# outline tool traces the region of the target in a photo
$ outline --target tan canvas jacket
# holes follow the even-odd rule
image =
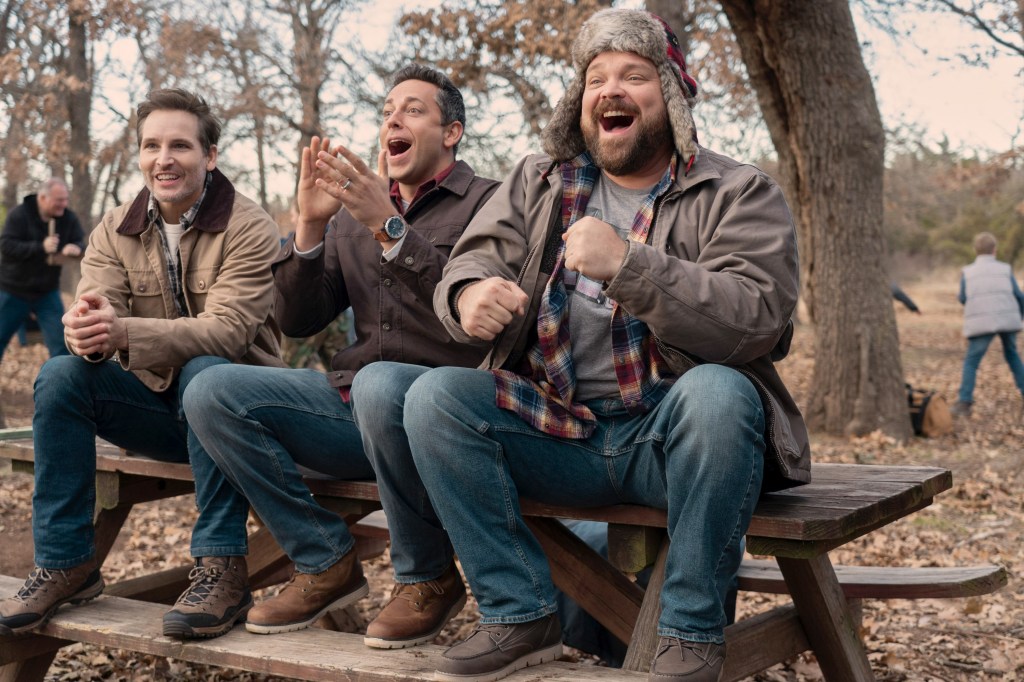
[[[272,261],[278,252],[280,240],[277,225],[257,204],[237,193],[231,183],[216,169],[194,224],[180,238],[181,271],[189,317],[179,317],[172,296],[158,227],[147,216],[150,194],[146,188],[131,202],[110,210],[91,234],[83,261],[78,293],[93,292],[106,296],[127,325],[129,350],[115,354],[122,367],[135,373],[153,392],[165,391],[186,361],[205,354],[253,365],[281,366],[278,330],[272,316],[273,294]]]

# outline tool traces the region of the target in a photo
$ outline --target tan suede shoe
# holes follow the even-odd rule
[[[368,626],[364,642],[367,646],[385,649],[405,648],[432,641],[452,618],[459,613],[466,603],[466,590],[458,571],[453,562],[439,578],[424,582],[405,584],[396,584],[389,600],[378,615]]]
[[[293,631],[308,627],[330,610],[345,607],[366,596],[369,590],[355,551],[353,549],[332,566],[319,574],[307,574],[296,572],[276,596],[253,607],[247,615],[246,629],[256,634],[269,634]]]

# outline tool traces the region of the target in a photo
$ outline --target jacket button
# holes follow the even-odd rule
[[[205,289],[206,284],[204,280],[200,280],[198,284],[198,288],[201,290]]]
[[[144,284],[140,284],[138,287],[139,292],[144,292],[146,291],[146,287]]]
[[[386,322],[382,324],[382,329],[385,331],[390,331],[391,327],[390,323]]]
[[[384,287],[391,287],[392,285],[392,281],[390,278],[386,278],[383,282]]]
[[[415,259],[411,256],[406,256],[404,259],[404,263],[409,266],[413,265]]]

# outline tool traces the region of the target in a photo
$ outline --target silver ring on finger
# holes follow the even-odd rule
[[[341,183],[340,189],[343,191],[347,190],[350,185],[351,185],[352,181],[349,177],[342,185]]]

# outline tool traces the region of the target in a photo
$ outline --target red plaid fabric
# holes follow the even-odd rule
[[[562,438],[581,439],[590,437],[596,425],[596,418],[588,407],[574,401],[576,382],[567,318],[568,300],[562,277],[565,247],[561,241],[557,259],[540,304],[537,323],[538,341],[527,353],[530,369],[529,377],[507,370],[492,370],[495,377],[497,406],[514,412],[541,432]],[[620,395],[629,414],[634,415],[645,413],[658,403],[674,379],[650,334],[646,324],[631,315],[614,302],[611,323],[612,349]],[[587,152],[559,167],[563,179],[562,222],[563,231],[585,215],[586,206],[600,173]],[[645,243],[653,221],[656,200],[670,187],[676,176],[677,159],[673,158],[670,168],[645,199],[633,222],[629,236],[629,240]]]

